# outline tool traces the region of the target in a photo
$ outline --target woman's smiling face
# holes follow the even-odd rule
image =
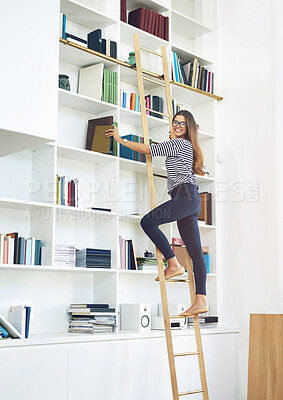
[[[172,128],[176,138],[181,138],[185,136],[187,129],[187,121],[184,115],[176,115],[174,119],[172,124]]]

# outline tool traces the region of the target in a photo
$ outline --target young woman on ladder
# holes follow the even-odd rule
[[[193,116],[188,110],[182,110],[173,117],[172,126],[175,138],[161,143],[148,145],[134,142],[121,138],[115,126],[104,134],[108,137],[113,136],[116,141],[129,148],[144,154],[151,154],[151,156],[166,156],[166,161],[168,194],[172,196],[170,200],[153,209],[141,219],[141,227],[161,252],[168,264],[164,272],[167,279],[186,273],[184,267],[180,265],[166,237],[157,226],[170,222],[176,221],[180,235],[192,260],[196,290],[196,296],[194,304],[186,311],[179,315],[186,316],[201,314],[208,311],[206,300],[206,271],[205,262],[202,251],[198,222],[201,205],[200,195],[198,191],[199,187],[195,174],[204,175],[203,169],[203,156],[198,141],[198,129]]]

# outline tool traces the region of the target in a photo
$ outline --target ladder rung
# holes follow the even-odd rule
[[[161,54],[150,49],[146,48],[142,46],[140,46],[140,50],[141,49],[148,52],[156,55],[160,57],[162,57],[162,54]]]
[[[178,396],[182,396],[186,395],[200,393],[205,391],[202,389],[199,390],[196,390],[184,392],[178,394]]]
[[[190,282],[190,280],[186,279],[178,279],[168,278],[170,279],[165,279],[165,282]]]
[[[165,83],[159,82],[149,78],[145,77],[143,77],[143,79],[150,82],[158,85],[163,86],[165,87],[166,85]]]
[[[174,354],[174,357],[187,356],[194,355],[198,355],[199,353],[197,350],[196,352],[192,352],[178,353]]]
[[[185,316],[181,316],[177,315],[178,316],[169,316],[169,319],[173,319],[184,318],[189,318]],[[188,317],[190,318],[194,318],[196,316],[191,315],[193,316]]]
[[[148,111],[150,111],[157,114],[168,117],[169,119],[170,117],[170,115],[168,114],[164,114],[166,113],[159,112],[155,110],[147,108],[144,108]]]

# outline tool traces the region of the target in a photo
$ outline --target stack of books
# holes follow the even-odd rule
[[[111,129],[114,125],[118,128],[117,123],[113,121],[113,115],[88,120],[87,135],[86,146],[86,150],[89,150],[106,154],[117,156],[118,152],[118,143],[114,140],[112,136],[108,138],[105,134],[105,131]]]
[[[145,31],[161,38],[168,41],[169,22],[169,18],[150,9],[143,7],[138,8],[128,13],[128,23],[129,24]],[[124,9],[126,8],[125,0],[121,5],[121,15],[123,21],[125,13]]]
[[[115,308],[109,308],[109,304],[103,304],[99,303],[97,304],[71,304],[69,309],[67,309],[67,313],[71,315],[71,319],[69,321],[69,326],[68,331],[72,333],[90,333],[109,332],[113,332],[114,328],[116,325],[116,319]]]
[[[45,261],[45,246],[43,250],[41,240],[31,237],[30,238],[20,237],[18,232],[3,234],[2,232],[0,235],[0,264],[13,264],[36,265],[41,265],[42,261],[42,250]]]
[[[86,248],[85,248],[80,250],[76,249],[76,267],[99,268],[111,268],[111,250],[109,249]]]
[[[62,245],[56,244],[55,246],[55,250],[54,261],[56,266],[65,267],[75,267],[76,259],[76,250],[75,246],[71,245]]]
[[[137,258],[137,264],[138,270],[149,271],[153,271],[158,272],[158,267],[157,260],[156,258],[138,257]],[[164,267],[168,266],[167,265],[167,263],[164,259],[163,262]]]

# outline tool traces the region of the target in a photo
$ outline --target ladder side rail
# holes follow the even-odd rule
[[[162,256],[161,252],[156,247],[156,252],[161,295],[164,323],[168,357],[172,388],[173,400],[179,400],[174,356],[172,339],[171,326],[169,315],[168,303],[166,289],[164,270]],[[137,72],[139,93],[140,97],[141,114],[142,120],[142,125],[144,136],[144,143],[149,145],[148,127],[146,113],[144,90],[142,74],[141,58],[138,35],[134,34],[134,41],[135,53]],[[146,158],[147,174],[149,187],[151,207],[152,209],[156,207],[156,203],[152,167],[151,155],[147,153]]]

